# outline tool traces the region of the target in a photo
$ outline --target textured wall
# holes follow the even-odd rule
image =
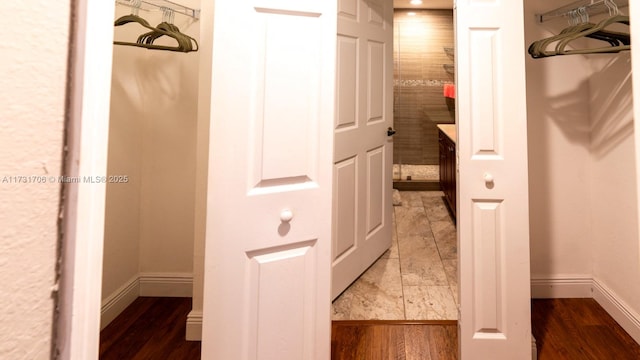
[[[61,172],[61,160],[64,124],[69,18],[69,1],[36,1],[4,2],[2,8],[6,16],[3,21],[3,40],[0,45],[0,166],[0,264],[0,359],[49,359],[50,355],[53,312],[53,299],[51,291],[55,277],[56,251],[60,185],[49,180],[49,176],[59,176]],[[44,178],[30,178],[44,183],[13,183],[17,180],[30,181],[16,176],[44,176]]]
[[[452,65],[454,61],[453,54],[445,52],[444,48],[452,48],[454,43],[453,22],[453,14],[451,10],[412,10],[415,16],[408,16],[409,10],[396,10],[394,14],[394,126],[398,132],[394,138],[394,163],[411,164],[439,164],[437,128],[438,123],[455,123],[454,100],[443,97],[443,83],[453,83],[454,79],[453,69],[445,69],[444,64]]]

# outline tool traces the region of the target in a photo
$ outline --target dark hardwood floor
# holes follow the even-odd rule
[[[165,298],[139,297],[112,322],[100,332],[100,359],[109,360],[167,359],[183,360],[200,359],[201,342],[185,341],[186,323],[186,318],[192,307],[191,298]]]
[[[457,356],[457,321],[437,321],[408,323],[404,322],[348,321],[334,321],[332,325],[331,360],[352,360],[356,359],[367,360],[390,360],[394,359],[401,360],[455,360]]]
[[[640,360],[640,347],[611,317],[594,299],[533,299],[532,304],[532,330],[537,342],[538,360],[607,360],[611,359],[620,360]]]
[[[640,360],[640,346],[592,299],[537,299],[532,301],[532,329],[537,342],[538,360]],[[150,298],[140,297],[101,332],[100,347],[100,359],[116,359],[120,360],[139,359],[160,359],[195,360],[200,359],[200,342],[185,341],[186,317],[191,308],[191,298]],[[428,360],[455,359],[457,351],[457,331],[455,322],[439,322],[427,324],[400,322],[367,322],[337,321],[332,324],[331,352],[333,360]]]

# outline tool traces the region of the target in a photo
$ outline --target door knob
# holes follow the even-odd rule
[[[396,132],[392,127],[388,127],[387,132],[387,136],[393,136]]]
[[[488,184],[492,183],[494,182],[494,178],[492,174],[488,173],[484,173],[483,177],[485,182]]]
[[[293,218],[293,212],[289,209],[285,209],[281,211],[280,216],[281,221],[286,223],[290,222]]]

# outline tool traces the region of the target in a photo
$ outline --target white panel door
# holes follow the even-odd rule
[[[214,25],[210,145],[208,186],[202,359],[330,359],[330,276],[333,125],[335,96],[336,2],[322,0],[231,0],[216,2]]]
[[[392,178],[392,141],[386,130],[393,126],[392,98],[393,94],[393,44],[393,4],[391,0],[338,0],[337,72],[336,117],[335,122],[333,246],[332,251],[333,269],[332,298],[336,297],[345,289],[391,246]]]
[[[461,359],[525,359],[531,357],[530,284],[528,216],[528,185],[524,48],[523,1],[481,0],[457,0],[455,12],[456,22],[456,48],[459,182],[458,210],[460,291],[461,311],[459,324],[460,330]]]

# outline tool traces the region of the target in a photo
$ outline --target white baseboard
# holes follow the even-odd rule
[[[140,285],[140,291],[139,296],[162,297],[192,297],[193,291],[193,275],[190,273],[140,273],[139,277]]]
[[[188,315],[187,319],[186,328],[186,341],[202,341],[203,312],[201,311],[192,310]]]
[[[624,328],[636,342],[640,343],[640,315],[634,311],[611,290],[598,280],[585,276],[572,276],[574,277],[531,278],[531,292],[532,298],[593,298]],[[139,296],[176,297],[191,297],[193,292],[193,278],[191,273],[141,273],[103,300],[101,312],[101,330],[105,327]],[[187,319],[186,340],[198,341],[202,339],[202,311],[191,311]],[[535,339],[532,339],[532,351],[535,351]]]
[[[605,310],[636,342],[640,344],[640,314],[636,313],[630,306],[620,299],[618,295],[598,280],[585,276],[572,276],[574,277],[532,278],[531,283],[531,290],[532,298],[592,298],[598,302]]]
[[[544,278],[536,278],[532,277],[531,282],[531,298],[592,298],[592,290],[593,280],[590,276],[586,276],[577,275],[579,276]]]
[[[100,328],[103,329],[136,299],[138,298],[139,294],[140,285],[138,276],[134,276],[134,277],[102,301],[101,310],[101,315]]]
[[[631,309],[631,307],[623,301],[610,289],[603,284],[599,280],[595,279],[593,281],[593,297],[616,321],[637,343],[640,343],[640,315]]]
[[[101,329],[103,329],[136,299],[141,296],[160,297],[192,297],[193,289],[193,277],[191,273],[140,273],[134,277],[102,301],[101,312]]]

